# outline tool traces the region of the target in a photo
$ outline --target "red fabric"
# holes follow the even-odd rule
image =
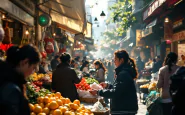
[[[41,52],[42,58],[46,58],[47,57],[47,53],[45,52]]]
[[[5,51],[6,51],[12,46],[14,45],[12,44],[1,44],[0,47],[0,49],[4,50]]]
[[[59,52],[62,53],[66,52],[66,48],[62,48],[62,50],[61,48]]]
[[[54,40],[51,38],[46,38],[44,39],[45,43],[45,49],[48,55],[49,54],[50,54],[54,52]]]

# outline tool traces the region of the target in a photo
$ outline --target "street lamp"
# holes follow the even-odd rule
[[[169,22],[169,18],[167,16],[165,19],[165,23],[168,23]]]
[[[100,15],[103,19],[105,16],[106,16],[103,10]]]
[[[97,17],[95,17],[94,21],[98,21]]]
[[[28,35],[29,33],[28,29],[27,28],[25,34]]]

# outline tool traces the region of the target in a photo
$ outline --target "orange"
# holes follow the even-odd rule
[[[29,107],[32,112],[34,109],[34,105],[33,104],[29,104]]]
[[[45,107],[42,112],[48,115],[50,112],[49,108]]]
[[[40,114],[36,114],[39,115],[47,115],[44,113],[38,113]]]
[[[44,97],[38,97],[37,99],[37,103],[43,103],[43,101]]]
[[[52,101],[49,105],[49,108],[53,110],[58,108],[59,106],[56,101]]]
[[[60,92],[56,92],[55,94],[55,98],[56,97],[60,98],[61,97],[61,93]]]
[[[68,109],[67,107],[66,107],[60,106],[59,108],[63,114],[64,113],[69,110]]]
[[[50,98],[51,97],[53,96],[50,94],[45,95]]]
[[[54,109],[53,115],[63,115],[60,109],[56,109],[55,111]]]
[[[62,103],[65,104],[66,103],[66,99],[65,98],[61,98]]]
[[[50,100],[52,101],[56,101],[56,98],[55,97],[51,97]]]
[[[37,114],[42,112],[42,107],[40,106],[36,106],[34,109],[34,113],[38,113]]]
[[[44,108],[44,104],[42,103],[40,103],[39,106],[42,106],[40,107]]]
[[[35,106],[39,106],[39,104],[35,104],[34,106],[37,107]]]
[[[78,100],[74,100],[74,102],[72,103],[79,105],[80,105],[80,101]]]
[[[70,111],[67,111],[63,114],[66,115],[72,115]]]
[[[69,98],[64,99],[66,100],[65,103],[65,104],[69,104],[71,102]]]
[[[62,106],[63,104],[63,102],[59,99],[57,99],[57,102],[59,106]]]
[[[36,115],[33,111],[30,115]]]
[[[46,105],[48,103],[52,101],[48,98],[50,97],[45,96],[47,97],[44,97],[44,100],[43,100]]]
[[[75,113],[73,112],[71,112],[71,115],[75,115]]]

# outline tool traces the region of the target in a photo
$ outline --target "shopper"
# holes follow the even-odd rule
[[[114,79],[114,69],[113,64],[109,61],[107,66],[108,72],[107,80],[109,83],[113,83]]]
[[[137,113],[138,107],[138,103],[137,99],[136,90],[134,82],[134,79],[136,79],[138,74],[137,72],[136,65],[133,59],[130,58],[126,50],[116,50],[114,54],[114,62],[116,67],[115,72],[116,70],[116,77],[115,81],[112,85],[104,83],[101,83],[101,85],[105,88],[104,90],[96,91],[89,91],[94,95],[98,94],[97,95],[112,99],[111,100],[110,106],[111,114],[114,115],[134,115]]]
[[[154,73],[158,72],[161,67],[162,67],[163,63],[160,57],[161,56],[156,56],[156,64],[155,62],[152,70],[152,73]]]
[[[105,72],[107,71],[104,65],[100,60],[96,60],[94,63],[94,64],[96,71],[95,79],[100,83],[103,82],[105,82]]]
[[[56,55],[54,58],[54,59],[51,60],[51,65],[52,71],[56,69],[57,66],[60,62],[60,56]]]
[[[56,70],[54,70],[52,78],[52,89],[57,92],[60,92],[62,95],[63,96],[70,99],[71,101],[75,101],[74,100],[79,98],[78,95],[77,90],[75,86],[75,84],[78,84],[81,80],[82,79],[78,77],[74,69],[70,67],[71,58],[70,54],[66,53],[63,53],[61,57],[60,56],[61,63],[57,66]]]
[[[185,56],[183,55],[181,55],[181,59],[179,60],[177,65],[180,66],[185,66]]]
[[[164,65],[161,69],[160,67],[159,74],[159,79],[157,85],[157,87],[162,89],[161,93],[162,99],[163,115],[171,115],[172,103],[171,97],[169,91],[170,81],[169,83],[170,79],[170,76],[174,74],[179,67],[179,66],[176,65],[178,57],[176,53],[170,52],[166,57],[163,65]]]
[[[80,69],[81,72],[82,70],[83,76],[87,77],[91,76],[89,74],[89,62],[88,61],[84,61]]]
[[[1,75],[0,86],[0,115],[30,115],[30,112],[27,99],[26,98],[26,91],[25,86],[26,82],[25,79],[33,72],[40,60],[40,56],[38,51],[35,47],[28,45],[26,45],[20,48],[16,46],[11,46],[7,52],[7,57],[6,62],[0,62],[0,71]]]

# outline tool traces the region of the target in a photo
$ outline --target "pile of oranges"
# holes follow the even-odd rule
[[[75,102],[71,102],[69,98],[66,98],[62,97],[60,93],[58,92],[54,94],[48,94],[44,97],[38,97],[37,100],[37,104],[34,105],[30,103],[29,106],[30,106],[31,114],[29,115],[93,115],[93,112],[92,114],[91,110],[85,108],[84,105],[80,104],[80,101],[78,100],[73,101]]]

